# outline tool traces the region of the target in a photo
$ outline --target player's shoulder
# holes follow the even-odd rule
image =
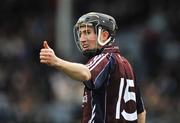
[[[108,61],[108,57],[111,55],[108,53],[102,53],[98,55],[97,55],[92,58],[87,62],[86,66],[91,66],[97,64],[99,64],[104,61]]]
[[[111,54],[107,53],[103,53],[99,54],[90,59],[89,61],[98,61],[106,58]]]

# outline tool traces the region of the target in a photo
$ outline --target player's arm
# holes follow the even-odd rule
[[[51,49],[48,45],[46,41],[45,40],[43,44],[44,48],[41,49],[40,54],[40,62],[44,64],[47,64],[56,68],[59,70],[63,71],[66,74],[73,79],[80,81],[86,81],[90,79],[91,78],[91,74],[89,69],[84,65],[79,63],[75,63],[63,60],[63,59],[57,57],[54,52],[53,49]]]
[[[137,107],[138,117],[138,123],[145,123],[146,121],[146,111],[143,100],[141,96],[141,94],[140,89],[138,83],[136,86],[136,92],[137,100],[136,98],[137,103]]]
[[[146,111],[145,109],[142,113],[138,114],[138,123],[145,123],[146,121]]]

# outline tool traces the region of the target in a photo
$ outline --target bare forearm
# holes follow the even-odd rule
[[[142,113],[138,114],[138,123],[146,123],[146,111],[145,109]]]
[[[57,67],[57,69],[62,71],[66,74],[73,79],[80,81],[85,81],[90,79],[91,78],[91,74],[89,70],[85,65],[78,63],[69,62],[62,59],[58,58],[57,63],[55,66],[56,69]]]
[[[47,64],[56,68],[62,71],[70,77],[76,80],[81,81],[85,81],[90,79],[91,78],[91,74],[89,70],[85,65],[77,63],[69,62],[57,57],[55,54],[53,49],[51,49],[47,43],[47,41],[44,41],[43,44],[44,48],[41,49],[40,54],[40,62],[44,64]]]

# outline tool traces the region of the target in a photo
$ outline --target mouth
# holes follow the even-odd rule
[[[83,50],[87,50],[89,46],[87,44],[83,44],[82,47]]]

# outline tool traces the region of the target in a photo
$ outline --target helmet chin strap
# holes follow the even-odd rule
[[[110,43],[111,37],[109,37],[106,41],[102,42],[101,41],[101,36],[102,28],[99,27],[98,30],[98,40],[97,40],[99,45],[103,46],[107,44],[109,41]]]

